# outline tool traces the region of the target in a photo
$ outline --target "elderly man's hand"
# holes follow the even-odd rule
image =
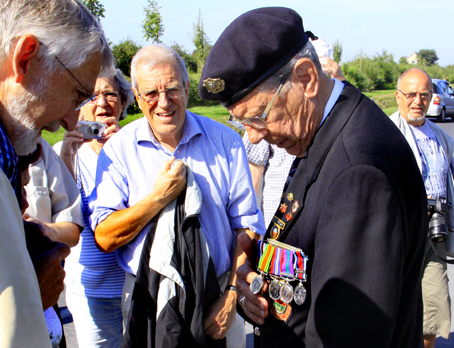
[[[236,283],[238,300],[244,299],[242,306],[244,312],[250,319],[258,324],[263,325],[266,317],[268,316],[268,302],[264,297],[258,294],[254,295],[250,290],[250,284],[257,274],[251,266],[251,262],[253,255],[253,243],[251,238],[245,233],[241,233],[237,240],[243,250],[247,256],[245,263],[238,268],[236,273],[237,277]],[[263,290],[266,291],[266,281]]]
[[[65,272],[62,266],[62,262],[70,253],[70,249],[66,244],[55,242],[50,242],[45,246],[49,249],[45,252],[32,258],[33,263],[38,280],[44,310],[57,303],[60,294],[64,289],[64,285],[63,281],[65,276]]]
[[[337,62],[336,62],[330,58],[325,56],[319,58],[322,68],[323,72],[330,75],[332,78],[336,78],[340,81],[346,80],[346,79],[341,70]]]
[[[186,187],[186,166],[183,162],[172,157],[170,160],[166,161],[161,169],[158,174],[156,180],[152,194],[165,206],[178,196],[181,191]]]
[[[211,338],[216,340],[221,339],[225,337],[236,316],[236,303],[237,297],[235,291],[226,291],[209,309],[206,316],[205,323],[205,333]]]

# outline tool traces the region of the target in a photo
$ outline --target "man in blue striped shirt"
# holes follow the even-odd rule
[[[206,315],[205,333],[213,339],[223,339],[229,331],[226,344],[230,347],[245,347],[244,323],[236,314],[235,270],[245,259],[240,247],[235,245],[236,235],[241,231],[245,231],[251,236],[264,233],[263,217],[257,206],[250,175],[247,166],[247,159],[241,138],[236,132],[219,123],[187,111],[189,80],[185,64],[175,51],[163,45],[150,45],[139,51],[132,61],[132,82],[137,101],[145,117],[127,125],[107,142],[99,156],[95,190],[90,199],[92,227],[98,246],[107,253],[117,249],[120,264],[127,272],[125,290],[128,294],[128,285],[134,282],[133,277],[136,273],[143,244],[150,220],[178,195],[186,186],[184,162],[192,171],[202,194],[202,208],[199,217],[222,290],[227,289]],[[241,342],[231,342],[229,337],[236,339]],[[230,327],[238,327],[239,333]]]

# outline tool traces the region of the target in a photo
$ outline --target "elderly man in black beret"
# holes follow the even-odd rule
[[[420,275],[427,233],[427,204],[422,180],[410,149],[398,130],[381,110],[351,84],[330,79],[323,73],[317,56],[309,39],[314,34],[304,31],[301,17],[293,10],[275,7],[257,9],[241,15],[225,29],[209,54],[202,75],[198,91],[203,99],[220,101],[231,112],[230,123],[247,130],[251,143],[258,143],[263,139],[297,156],[279,207],[268,229],[264,241],[253,241],[243,234],[237,239],[250,258],[237,272],[238,301],[240,310],[255,326],[257,347],[423,347]]]

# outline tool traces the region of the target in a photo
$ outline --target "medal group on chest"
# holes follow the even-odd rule
[[[265,280],[268,284],[268,294],[271,299],[275,301],[281,301],[286,304],[293,301],[298,305],[302,305],[306,298],[306,290],[303,285],[307,278],[306,272],[308,259],[302,250],[274,240],[268,239],[268,242],[254,240],[258,251],[257,260],[257,270],[260,274],[255,277],[250,285],[251,293],[257,294],[262,290]],[[289,283],[299,281],[295,288]]]

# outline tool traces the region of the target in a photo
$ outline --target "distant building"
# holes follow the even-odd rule
[[[408,57],[406,59],[409,64],[417,64],[418,60],[418,57],[416,52],[413,53]]]

